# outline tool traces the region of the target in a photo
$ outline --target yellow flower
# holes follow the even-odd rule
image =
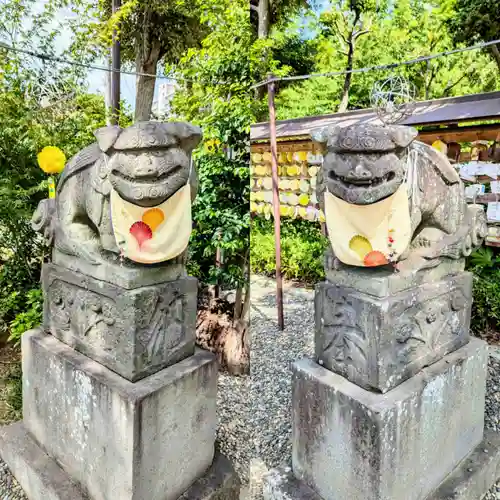
[[[45,173],[50,174],[56,174],[61,173],[64,168],[66,162],[66,158],[63,152],[58,148],[54,146],[47,146],[39,153],[37,157],[39,166]]]

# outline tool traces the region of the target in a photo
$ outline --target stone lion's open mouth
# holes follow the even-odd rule
[[[151,184],[160,183],[166,180],[177,173],[177,172],[183,168],[181,165],[176,165],[171,168],[167,171],[160,174],[157,173],[132,177],[125,174],[118,170],[112,170],[112,174],[118,178],[132,184]]]
[[[348,176],[337,175],[333,170],[329,170],[329,175],[330,179],[339,182],[343,184],[348,188],[353,187],[364,187],[369,188],[378,186],[384,183],[390,182],[395,179],[396,175],[394,172],[387,172],[384,176],[380,177],[364,178]]]

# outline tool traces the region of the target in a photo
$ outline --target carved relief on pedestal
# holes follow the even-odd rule
[[[422,284],[384,297],[377,297],[328,282],[318,284],[316,290],[316,355],[319,363],[331,370],[344,376],[360,386],[385,392],[408,378],[428,364],[468,342],[471,301],[471,276],[467,272],[456,276],[451,276],[437,283]]]
[[[322,349],[324,354],[334,360],[343,372],[350,366],[354,369],[362,371],[366,368],[369,344],[369,340],[358,322],[359,317],[353,303],[353,299],[341,293],[336,289],[330,288],[327,293],[327,306],[324,310],[323,325],[323,344]]]
[[[404,310],[399,304],[395,304],[391,314],[397,318],[394,328],[394,334],[396,341],[394,345],[395,358],[399,364],[405,364],[428,354],[432,355],[442,346],[452,341],[462,333],[466,321],[468,298],[463,289],[459,288],[451,292],[447,292],[437,297],[430,297],[427,301],[408,306],[404,305]]]
[[[170,365],[172,359],[182,358],[194,351],[196,306],[196,280],[189,278],[128,290],[65,270],[51,264],[44,266],[43,275],[45,298],[45,326],[54,336],[128,378],[135,373],[147,372],[155,367]]]

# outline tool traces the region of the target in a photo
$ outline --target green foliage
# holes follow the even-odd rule
[[[10,324],[10,337],[7,339],[15,344],[19,344],[23,333],[40,325],[42,321],[43,311],[43,295],[41,289],[34,289],[26,292],[26,302],[25,306],[26,310],[17,314],[14,320]]]
[[[326,238],[322,236],[319,225],[307,221],[283,219],[281,223],[281,262],[282,272],[285,279],[297,280],[304,283],[311,284],[324,279],[323,257],[327,242]],[[275,259],[274,226],[272,220],[268,221],[264,219],[255,217],[252,222],[251,235],[251,272],[274,276],[275,271]]]
[[[37,155],[45,146],[54,145],[62,149],[68,159],[81,149],[95,140],[93,133],[95,129],[105,125],[105,109],[103,97],[87,94],[79,82],[77,74],[62,70],[58,72],[46,67],[38,68],[16,54],[0,49],[2,57],[0,64],[0,333],[4,336],[10,332],[13,340],[17,340],[24,329],[31,328],[39,322],[41,311],[41,295],[39,290],[40,268],[47,251],[42,241],[32,230],[30,222],[31,216],[39,201],[47,196],[47,178],[37,164]],[[0,12],[19,13],[9,20],[10,25],[0,24],[0,36],[7,37],[7,30],[18,30],[23,40],[34,43],[35,39],[50,52],[53,47],[53,38],[42,31],[36,35],[24,28],[23,17],[33,8],[34,2],[11,0],[0,5]],[[55,88],[64,88],[67,98],[62,102],[57,101],[44,108],[40,107],[39,82],[45,82]]]
[[[251,42],[251,31],[248,15],[248,3],[244,0],[221,1],[203,2],[205,10],[200,20],[212,29],[201,43],[201,47],[188,50],[176,69],[178,75],[188,81],[175,96],[173,107],[177,117],[200,125],[204,133],[204,142],[195,157],[199,180],[199,191],[193,207],[194,229],[190,245],[189,270],[205,282],[213,284],[218,283],[224,286],[242,286],[246,279],[246,269],[249,233],[249,176],[247,144],[250,126],[253,120],[254,103],[251,97],[250,88],[253,81],[251,63],[252,58],[258,65],[258,58]],[[216,266],[216,257],[218,248],[222,258],[222,266]]]
[[[481,247],[472,254],[469,259],[471,266],[481,270],[484,269],[494,268],[496,265],[500,265],[500,257],[495,255],[493,251],[490,247]]]
[[[473,253],[468,261],[468,270],[473,273],[473,300],[471,322],[471,330],[477,334],[486,334],[490,332],[500,332],[500,255],[496,254],[491,248],[482,248]]]
[[[3,417],[8,421],[3,423],[8,423],[22,419],[22,368],[20,362],[13,365],[3,380],[6,386],[6,390],[5,401],[8,408],[8,413]]]
[[[456,0],[453,6],[454,15],[450,17],[447,24],[454,38],[455,42],[459,43],[475,41],[481,40],[486,41],[494,40],[500,38],[500,3],[496,0]]]
[[[448,30],[449,23],[460,14],[449,0],[430,1],[424,0],[399,0],[386,10],[380,2],[376,11],[362,13],[363,29],[368,31],[356,39],[354,63],[354,68],[388,64],[413,59],[425,55],[446,51],[455,47],[455,42]],[[439,98],[498,90],[500,83],[500,75],[497,67],[486,51],[470,51],[440,58],[427,62],[398,68],[393,71],[374,71],[365,73],[353,74],[349,97],[349,109],[370,108],[370,92],[375,81],[385,78],[395,72],[404,76],[416,86],[418,100]],[[340,102],[344,76],[323,78],[316,78],[286,86],[276,98],[278,119],[294,118],[335,112]],[[352,19],[344,11],[332,10],[322,15],[316,25],[316,60],[314,71],[319,73],[345,70],[347,55],[345,39],[350,34]],[[465,38],[461,43],[468,45],[473,43],[473,38]],[[457,22],[457,30],[460,31],[461,23]],[[497,5],[490,12],[500,9]]]

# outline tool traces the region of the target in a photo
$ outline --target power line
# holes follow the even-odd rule
[[[266,85],[272,82],[306,80],[311,78],[322,77],[340,76],[348,74],[369,72],[369,71],[389,69],[422,62],[427,61],[441,57],[463,52],[473,50],[479,49],[500,43],[500,39],[489,41],[464,48],[456,49],[435,54],[427,56],[422,56],[411,60],[383,65],[373,66],[333,72],[323,73],[316,73],[296,76],[282,77],[271,77],[252,86],[253,89]]]
[[[272,82],[289,81],[297,81],[320,77],[329,77],[380,70],[392,69],[397,67],[415,64],[458,53],[480,49],[500,43],[499,39],[487,42],[484,42],[471,46],[463,48],[455,49],[427,56],[423,56],[410,60],[401,62],[333,72],[320,73],[283,77],[272,77],[257,83],[250,88],[254,89],[266,85]],[[194,82],[200,82],[200,80],[193,80],[181,78],[130,71],[118,70],[108,67],[78,62],[60,57],[19,48],[0,42],[0,47],[6,50],[24,54],[46,61],[50,61],[84,68],[113,73],[116,72],[127,75],[140,76],[177,81]],[[227,84],[228,82],[213,81],[204,83],[217,84]]]
[[[142,76],[160,79],[197,83],[202,80],[192,80],[184,78],[179,78],[162,75],[158,75],[140,72],[127,71],[114,69],[110,67],[101,66],[92,64],[83,63],[56,56],[19,48],[0,42],[0,49],[4,49],[10,51],[27,55],[46,61],[56,62],[69,65],[111,73],[117,73],[135,76]],[[204,83],[217,84],[227,84],[227,82],[214,81],[206,82]]]

